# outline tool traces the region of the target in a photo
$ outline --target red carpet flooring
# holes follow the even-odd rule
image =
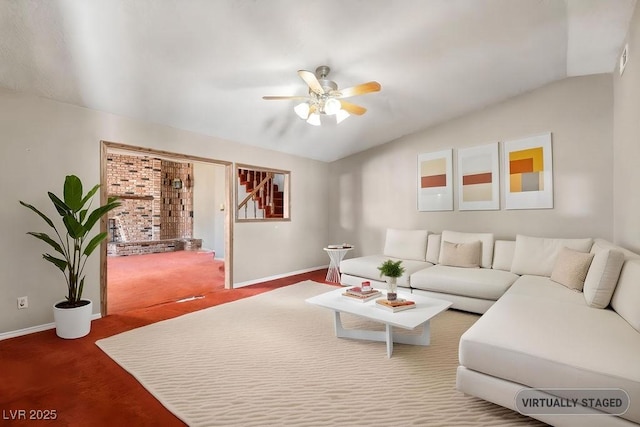
[[[109,257],[107,263],[107,288],[108,314],[119,313],[135,309],[153,306],[193,296],[202,295],[224,287],[224,262],[213,259],[213,254],[208,252],[188,251],[173,252],[119,257]]]
[[[166,409],[133,378],[100,350],[95,344],[97,340],[148,324],[306,280],[324,281],[326,269],[231,290],[216,289],[204,294],[205,298],[181,303],[172,302],[106,316],[93,322],[90,335],[76,340],[63,340],[56,337],[54,329],[0,341],[0,413],[2,425],[19,426],[181,426],[185,425]],[[55,410],[55,420],[32,420],[30,416],[52,415]],[[221,369],[226,361],[220,361]]]

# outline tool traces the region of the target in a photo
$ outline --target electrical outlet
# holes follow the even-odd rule
[[[24,297],[20,297],[17,299],[17,303],[18,309],[24,309],[28,308],[28,297],[26,296],[22,296]]]

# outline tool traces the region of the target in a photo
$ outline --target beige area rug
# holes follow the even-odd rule
[[[97,345],[132,375],[168,409],[190,426],[491,426],[535,425],[539,423],[509,410],[455,391],[458,343],[460,335],[474,323],[478,316],[450,310],[431,321],[431,345],[427,347],[395,344],[393,358],[387,359],[385,343],[340,339],[334,336],[332,311],[304,303],[307,298],[335,288],[306,280],[300,283],[147,326],[98,341]],[[377,324],[343,314],[343,322],[346,327],[378,328]]]

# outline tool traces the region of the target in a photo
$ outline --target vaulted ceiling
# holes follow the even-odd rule
[[[614,72],[636,0],[214,0],[3,0],[0,4],[0,86],[72,104],[197,132],[228,140],[325,161],[333,161],[566,77]],[[294,114],[295,101],[265,101],[262,95],[306,95],[309,89],[296,73],[301,69],[313,71],[320,65],[331,66],[330,78],[342,88],[373,80],[381,83],[382,91],[348,99],[368,109],[365,115],[350,117],[340,124],[323,115],[322,126],[311,126]]]

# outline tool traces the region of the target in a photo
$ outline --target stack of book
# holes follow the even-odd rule
[[[415,308],[416,306],[414,301],[407,300],[405,299],[399,298],[393,301],[390,301],[386,299],[380,299],[376,300],[376,306],[385,310],[393,312],[397,312]]]
[[[354,287],[346,290],[343,294],[346,297],[351,298],[358,301],[364,302],[369,301],[383,294],[379,290],[373,289],[368,290],[364,290],[360,287]]]

